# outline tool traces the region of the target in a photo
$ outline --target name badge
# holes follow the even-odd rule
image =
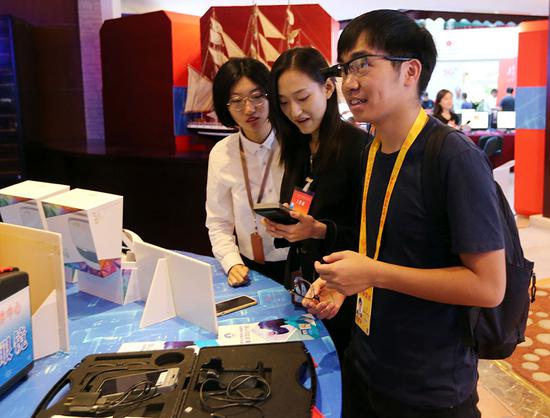
[[[370,335],[370,326],[371,320],[372,310],[373,288],[369,288],[362,292],[358,293],[357,298],[356,310],[355,317],[355,322],[359,327],[366,335]]]
[[[290,209],[305,215],[307,215],[309,211],[314,195],[314,192],[304,191],[299,188],[295,188],[291,200],[290,205]]]

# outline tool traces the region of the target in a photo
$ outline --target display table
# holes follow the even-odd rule
[[[495,135],[503,137],[502,151],[499,155],[490,158],[495,168],[507,162],[515,159],[514,155],[514,151],[515,131],[507,131],[493,130],[491,131],[485,130],[481,131],[477,131],[463,132],[477,144],[482,136],[491,136]]]
[[[36,362],[27,379],[19,383],[4,395],[0,401],[1,418],[25,418],[31,416],[39,402],[56,382],[85,356],[94,353],[116,352],[124,342],[172,341],[200,341],[200,345],[215,345],[215,335],[179,318],[172,319],[143,329],[138,328],[144,305],[142,302],[121,306],[78,291],[76,286],[70,284],[67,292],[68,296],[69,327],[71,350],[67,353],[59,352]],[[257,322],[262,320],[301,315],[305,310],[296,307],[291,303],[289,293],[279,284],[255,272],[251,272],[251,284],[241,288],[231,288],[226,283],[226,277],[220,265],[213,258],[186,254],[210,263],[214,266],[214,290],[217,301],[244,294],[252,296],[258,301],[258,305],[221,317],[218,325]],[[341,388],[340,369],[334,345],[321,321],[318,322],[321,338],[305,342],[317,366],[318,384],[316,398],[316,405],[326,417],[339,417],[341,409]]]

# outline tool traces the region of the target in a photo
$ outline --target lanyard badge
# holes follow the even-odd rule
[[[256,263],[265,264],[265,258],[262,238],[258,231],[256,216],[253,210],[253,201],[246,158],[240,135],[239,137],[239,147],[244,180],[249,204],[254,221],[254,226],[255,230],[250,234],[252,253],[253,251],[253,259]],[[268,176],[269,176],[270,168],[274,153],[274,147],[272,147],[268,159],[262,179],[258,197],[257,203],[261,202],[265,189]]]
[[[305,215],[307,215],[309,211],[314,195],[314,193],[310,191],[298,188],[295,188],[292,195],[290,203],[290,209]]]
[[[410,148],[426,124],[429,118],[423,109],[421,109],[402,146],[393,167],[385,194],[379,224],[375,250],[373,259],[378,260],[383,231],[392,194],[400,171],[407,153]],[[367,255],[366,204],[376,154],[381,145],[380,140],[377,136],[370,147],[368,155],[363,195],[359,247],[359,253],[365,256]],[[374,294],[372,286],[357,294],[357,300],[355,320],[356,324],[361,328],[366,335],[370,335],[371,325],[372,306]]]

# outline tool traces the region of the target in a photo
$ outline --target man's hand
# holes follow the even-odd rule
[[[327,287],[334,289],[347,296],[355,294],[375,285],[376,269],[377,263],[373,260],[367,257],[351,251],[344,251],[331,254],[322,258],[326,264],[322,264],[316,261],[314,266],[319,275],[326,283]]]
[[[286,225],[277,223],[265,218],[262,221],[266,227],[266,231],[275,238],[283,238],[291,242],[296,242],[311,238],[316,239],[324,239],[326,235],[326,225],[318,221],[310,215],[306,215],[292,210],[289,212],[291,217],[297,219],[298,223],[291,225]]]
[[[333,289],[328,288],[325,281],[321,279],[317,279],[311,286],[302,302],[302,305],[307,308],[309,313],[316,315],[320,319],[332,319],[337,314],[345,299],[346,296]],[[314,296],[318,296],[319,300],[313,299]]]
[[[230,286],[235,287],[242,286],[248,283],[248,276],[249,268],[242,264],[237,264],[232,266],[228,273],[228,277],[227,281]]]

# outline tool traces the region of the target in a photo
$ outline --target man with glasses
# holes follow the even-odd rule
[[[315,263],[320,277],[309,292],[322,296],[320,302],[308,298],[302,303],[321,317],[332,314],[334,300],[357,293],[359,302],[354,333],[343,367],[343,417],[447,417],[470,418],[480,416],[477,406],[477,353],[464,342],[461,324],[461,305],[486,307],[497,306],[503,297],[505,284],[504,246],[497,208],[497,198],[490,166],[481,151],[458,132],[450,133],[443,143],[438,162],[447,213],[445,226],[435,220],[423,193],[422,166],[426,145],[433,127],[440,123],[426,115],[420,104],[420,91],[425,91],[436,61],[436,49],[431,35],[404,14],[393,10],[378,10],[356,17],[344,30],[337,45],[340,64],[325,70],[343,76],[343,93],[356,120],[374,124],[377,136],[365,152],[366,162],[360,230],[359,252],[343,251],[324,257],[325,264]],[[330,292],[332,299],[323,297]]]

